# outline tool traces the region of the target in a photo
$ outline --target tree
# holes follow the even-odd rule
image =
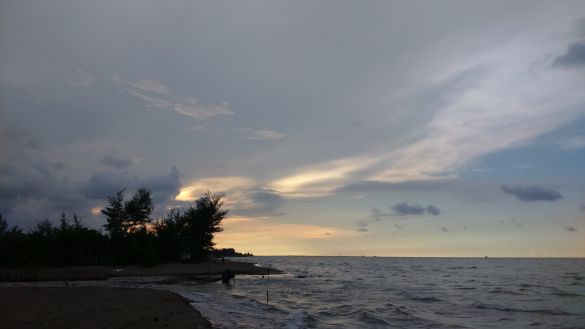
[[[181,212],[176,208],[172,208],[163,219],[156,221],[154,225],[161,255],[165,261],[174,261],[180,259],[181,251],[180,226],[181,224]]]
[[[130,200],[125,202],[124,209],[126,217],[123,226],[126,232],[139,230],[145,228],[147,223],[150,223],[151,219],[150,216],[154,208],[151,192],[144,188],[140,188],[133,196]]]
[[[101,210],[101,213],[107,216],[107,223],[103,225],[109,233],[112,238],[120,237],[125,233],[124,228],[124,223],[126,220],[126,215],[124,203],[124,193],[125,189],[121,189],[111,196],[107,198],[109,206]]]
[[[213,240],[214,234],[222,231],[221,222],[229,212],[222,209],[224,195],[212,193],[208,191],[195,202],[195,206],[191,205],[182,215],[180,224],[183,230],[182,234],[191,253],[193,259],[199,260],[207,257],[212,252],[214,244]]]
[[[1,212],[0,215],[0,239],[8,230],[7,221],[4,219],[3,218]]]

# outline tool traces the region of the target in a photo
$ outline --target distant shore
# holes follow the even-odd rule
[[[113,277],[167,277],[184,280],[218,281],[225,270],[229,269],[236,274],[245,275],[256,275],[279,274],[284,272],[274,269],[270,269],[256,266],[251,263],[225,260],[223,263],[217,259],[202,263],[172,263],[162,264],[150,267],[130,266],[86,267],[41,268],[0,269],[0,281],[63,281],[86,280],[106,280]]]
[[[7,329],[35,328],[39,329],[60,328],[84,328],[88,329],[107,328],[143,329],[166,328],[196,328],[207,329],[212,327],[208,320],[192,307],[186,299],[172,292],[159,290],[97,287],[77,287],[73,288],[0,288],[0,321],[2,328]]]

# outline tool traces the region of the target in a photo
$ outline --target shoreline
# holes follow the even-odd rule
[[[209,329],[213,326],[186,298],[171,290],[134,287],[94,286],[69,286],[68,281],[76,281],[107,282],[111,279],[120,278],[165,279],[159,283],[178,283],[186,281],[212,282],[219,281],[224,270],[229,269],[239,275],[254,275],[281,274],[285,272],[276,269],[259,267],[250,262],[228,261],[222,262],[213,260],[203,263],[172,263],[162,264],[151,267],[130,266],[114,267],[84,267],[0,269],[0,322],[3,328],[11,329],[22,328],[85,328],[92,329],[105,328],[152,329],[161,327],[172,328],[196,328]],[[43,282],[49,283],[62,280],[64,287],[42,286]],[[12,286],[9,284],[20,282],[25,284]]]
[[[20,287],[8,288],[2,287],[0,291],[0,308],[2,312],[0,319],[3,328],[9,329],[32,328],[44,329],[53,328],[82,328],[93,329],[104,328],[151,329],[163,327],[170,328],[191,328],[212,329],[211,323],[194,308],[187,299],[171,291],[142,288],[80,287]]]
[[[177,281],[186,281],[190,280],[201,281],[218,281],[225,270],[229,269],[237,275],[255,275],[280,274],[285,273],[279,269],[259,267],[249,262],[245,262],[225,260],[225,263],[215,260],[211,260],[203,263],[171,263],[161,264],[150,267],[144,267],[132,265],[122,266],[117,267],[113,266],[95,267],[97,266],[81,267],[47,268],[34,268],[0,269],[0,282],[54,281],[107,280],[111,278],[122,277],[169,277],[169,279]]]

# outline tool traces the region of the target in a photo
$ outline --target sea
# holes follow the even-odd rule
[[[585,328],[585,259],[437,258],[337,257],[289,257],[257,257],[241,259],[263,266],[281,269],[288,274],[265,276],[237,276],[235,285],[226,286],[220,283],[181,290],[181,294],[192,301],[192,305],[211,321],[214,328],[475,328]]]
[[[104,284],[111,286],[140,287],[170,290],[182,295],[218,329],[245,328],[516,328],[585,328],[585,259],[487,258],[397,258],[375,257],[287,257],[251,257],[231,260],[252,262],[260,266],[280,269],[287,273],[267,276],[236,276],[234,284],[187,282],[176,284],[164,284],[128,278],[114,278]],[[88,284],[71,282],[76,285]]]

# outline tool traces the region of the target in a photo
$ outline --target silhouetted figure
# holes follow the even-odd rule
[[[227,269],[223,272],[222,277],[222,283],[227,284],[229,284],[229,281],[232,279],[235,285],[235,274],[229,269]]]
[[[222,265],[225,261],[225,259],[223,255],[221,259]]]

